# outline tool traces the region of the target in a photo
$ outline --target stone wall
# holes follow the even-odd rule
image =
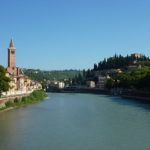
[[[13,102],[14,102],[15,99],[17,99],[21,101],[23,97],[29,96],[31,94],[21,94],[23,95],[13,96],[12,96],[4,98],[0,98],[0,108],[7,106],[5,105],[8,101]]]

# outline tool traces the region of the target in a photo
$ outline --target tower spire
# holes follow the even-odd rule
[[[9,48],[10,46],[10,48],[14,48],[14,44],[13,39],[11,39],[10,44]]]
[[[8,67],[12,68],[16,68],[16,48],[15,50],[13,39],[11,39],[10,44],[8,50]]]

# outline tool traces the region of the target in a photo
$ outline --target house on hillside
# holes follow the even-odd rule
[[[106,76],[99,76],[98,79],[97,87],[101,88],[99,89],[104,89],[105,87],[105,86],[107,79],[110,79],[110,76],[108,75]]]
[[[130,55],[133,57],[138,58],[143,58],[144,55],[136,53]]]
[[[93,81],[87,81],[87,86],[91,88],[95,88],[96,86],[95,82]]]

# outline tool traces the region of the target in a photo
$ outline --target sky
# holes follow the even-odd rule
[[[13,38],[15,44],[17,56],[17,66],[23,68],[29,68],[45,70],[81,69],[85,69],[92,68],[94,63],[96,63],[115,54],[120,54],[124,56],[133,53],[141,53],[150,56],[150,0],[0,0],[0,64],[7,67],[7,50],[11,38]]]

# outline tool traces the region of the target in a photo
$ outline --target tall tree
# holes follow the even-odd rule
[[[9,84],[10,80],[7,76],[6,78],[6,72],[4,67],[0,65],[0,98],[2,94],[2,92],[7,92],[9,89]]]
[[[97,71],[98,69],[98,68],[97,64],[94,64],[94,71]]]

